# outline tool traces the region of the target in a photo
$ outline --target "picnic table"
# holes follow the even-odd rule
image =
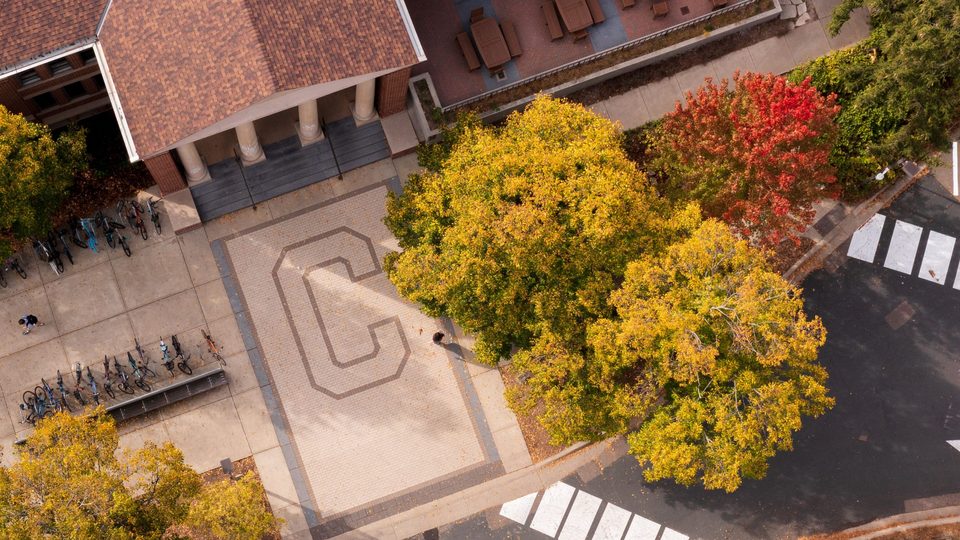
[[[487,68],[493,70],[502,66],[512,58],[499,24],[494,18],[483,18],[471,24],[471,31],[475,43],[482,59]]]
[[[574,33],[587,28],[594,23],[591,13],[587,4],[586,0],[555,0],[555,3],[566,27],[569,32]]]

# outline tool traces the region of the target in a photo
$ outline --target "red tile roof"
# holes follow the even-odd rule
[[[100,35],[106,60],[139,155],[146,157],[277,92],[410,65],[418,61],[394,0],[211,0],[186,2],[181,0],[114,0]]]
[[[69,47],[84,41],[91,41],[95,36],[96,29],[107,0],[6,0],[0,3],[0,70],[6,70],[38,58],[45,54]]]

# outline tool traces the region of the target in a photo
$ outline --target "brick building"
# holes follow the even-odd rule
[[[0,23],[0,102],[9,109],[54,127],[95,114],[112,114],[116,119],[131,161],[143,160],[164,193],[172,193],[209,179],[202,141],[230,134],[245,166],[265,159],[255,121],[286,111],[304,146],[323,137],[317,112],[328,95],[349,93],[351,111],[357,125],[404,110],[410,67],[425,58],[403,0],[207,0],[200,2],[164,0],[10,0]]]

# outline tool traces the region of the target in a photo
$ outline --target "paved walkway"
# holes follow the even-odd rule
[[[866,13],[861,9],[853,13],[850,20],[836,37],[831,37],[826,29],[832,11],[841,0],[811,0],[819,18],[804,25],[793,29],[784,35],[764,40],[701,65],[695,66],[667,78],[659,80],[591,105],[594,111],[612,120],[621,122],[623,129],[633,129],[658,118],[673,110],[677,101],[683,101],[685,92],[694,90],[701,85],[707,76],[717,81],[723,78],[731,79],[735,71],[768,72],[782,74],[805,62],[834,50],[848,46],[866,37],[869,32]]]

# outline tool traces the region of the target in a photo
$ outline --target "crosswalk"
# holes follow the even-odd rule
[[[882,264],[886,268],[912,276],[923,238],[924,228],[902,220],[895,220],[889,246]],[[917,277],[943,286],[946,282],[956,243],[956,238],[936,231],[930,230],[923,245],[922,256]],[[847,253],[848,257],[854,258],[871,263],[875,262],[887,217],[881,214],[875,214],[853,234]],[[960,290],[960,279],[955,278],[951,287]],[[960,272],[955,273],[960,277]]]
[[[631,512],[563,482],[556,482],[541,493],[534,492],[505,503],[501,506],[500,515],[515,522],[525,525],[547,536],[561,540],[586,540],[592,531],[591,540],[688,540],[688,536]],[[534,510],[539,495],[539,503]],[[534,514],[530,520],[531,510]]]

